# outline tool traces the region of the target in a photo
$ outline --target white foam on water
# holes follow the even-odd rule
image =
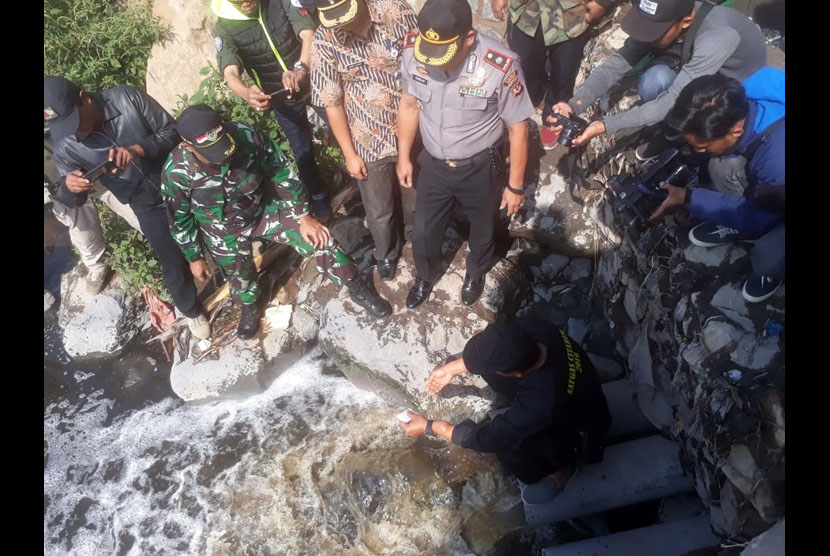
[[[355,388],[343,378],[321,374],[322,362],[312,352],[279,377],[265,393],[246,399],[189,407],[174,397],[118,416],[106,425],[113,402],[104,398],[102,391],[92,393],[78,407],[61,400],[44,411],[44,437],[48,445],[43,488],[48,499],[44,520],[44,554],[243,554],[352,554],[465,553],[469,551],[459,535],[463,518],[456,493],[436,474],[428,445],[418,444],[400,430],[394,415],[401,409],[385,406],[374,394]]]

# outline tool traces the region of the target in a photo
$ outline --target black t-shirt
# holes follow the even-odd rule
[[[486,382],[496,391],[514,400],[509,410],[490,421],[478,424],[466,420],[455,426],[452,436],[454,444],[483,452],[515,451],[524,438],[550,427],[573,431],[581,431],[606,428],[610,423],[610,414],[595,370],[590,360],[580,346],[565,333],[548,322],[534,317],[521,317],[514,322],[537,341],[547,346],[547,356],[543,365],[526,377],[514,378],[497,375],[482,376]]]

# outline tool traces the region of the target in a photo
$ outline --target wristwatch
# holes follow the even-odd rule
[[[433,437],[437,436],[434,432],[432,426],[433,428],[433,420],[427,420],[425,430],[425,435]]]
[[[305,69],[308,73],[309,69],[309,68],[305,63],[301,61],[298,61],[294,64],[293,69],[296,70]]]

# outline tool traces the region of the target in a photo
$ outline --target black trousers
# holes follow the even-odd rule
[[[466,268],[471,278],[475,279],[485,274],[494,263],[495,231],[503,186],[507,175],[499,172],[493,167],[489,156],[477,157],[481,160],[473,164],[461,164],[456,168],[449,167],[444,161],[435,159],[424,148],[418,157],[420,169],[416,185],[417,193],[412,245],[414,260],[418,277],[431,282],[436,279],[442,266],[442,247],[454,200],[458,201],[465,212],[470,223],[469,246]]]
[[[414,188],[403,188],[399,184],[396,172],[397,155],[366,163],[368,179],[357,181],[366,213],[367,224],[374,241],[374,256],[376,260],[398,258],[405,239],[410,236],[413,225],[416,193]]]
[[[130,204],[135,213],[142,231],[156,254],[162,266],[163,279],[173,298],[176,307],[184,316],[193,317],[198,316],[200,309],[195,284],[188,263],[171,234],[166,211],[163,204],[152,206]]]
[[[552,106],[557,102],[569,100],[573,93],[575,81],[590,33],[586,31],[578,37],[550,46],[545,46],[541,26],[538,26],[534,37],[530,37],[512,24],[508,46],[519,55],[528,93],[534,106],[538,104],[544,96],[545,100],[543,118],[552,114]]]
[[[577,432],[564,430],[555,427],[551,427],[542,430],[523,440],[516,451],[504,452],[498,452],[496,455],[503,466],[525,484],[532,484],[541,480],[546,476],[563,469],[576,466],[577,450],[581,443],[581,437]]]

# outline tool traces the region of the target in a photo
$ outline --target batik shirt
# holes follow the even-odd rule
[[[414,10],[403,0],[366,0],[372,22],[366,39],[338,29],[334,30],[318,27],[313,39],[311,71],[312,103],[322,107],[344,105],[355,150],[366,163],[397,154],[397,112],[401,89],[400,80],[400,62],[404,37],[407,33],[418,30]]]
[[[509,0],[510,21],[519,29],[530,37],[535,37],[537,29],[541,24],[545,45],[550,46],[579,36],[588,29],[589,25],[584,18],[586,12],[583,0]],[[607,12],[618,0],[596,0],[601,5],[606,7]]]
[[[308,214],[306,191],[284,154],[274,141],[245,124],[225,122],[225,126],[236,142],[238,150],[220,166],[203,164],[180,144],[172,151],[163,168],[161,191],[165,201],[171,233],[189,262],[201,259],[200,232],[226,238],[225,242],[248,238],[262,214],[264,205],[275,199],[283,201],[284,216],[297,219]]]

